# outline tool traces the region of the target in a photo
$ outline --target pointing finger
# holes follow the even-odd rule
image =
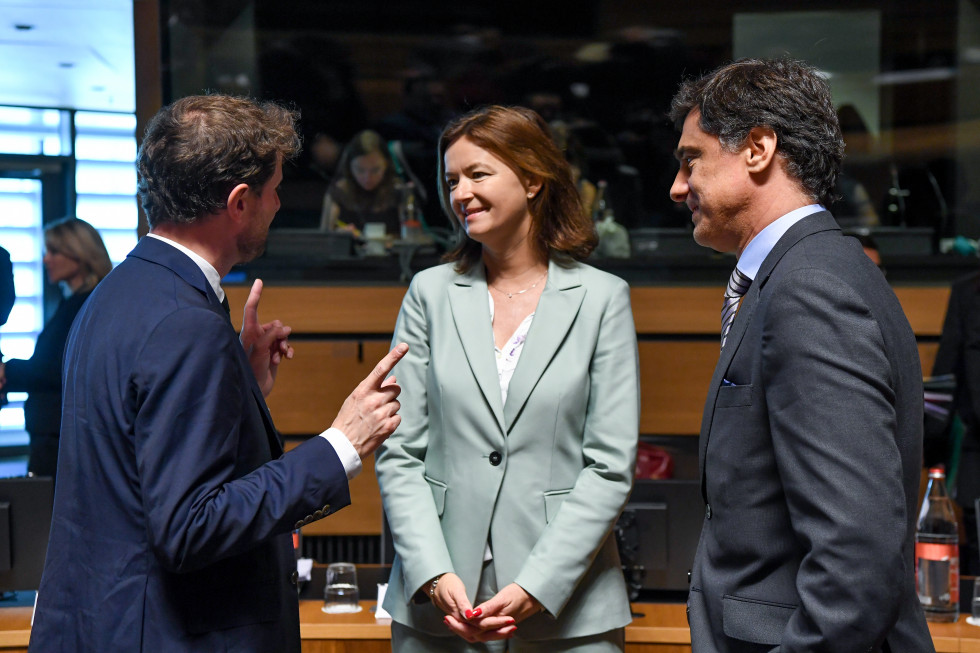
[[[362,385],[368,385],[376,388],[380,388],[391,371],[397,363],[408,351],[408,345],[404,343],[400,343],[395,347],[383,358],[362,383]]]
[[[256,279],[253,283],[244,307],[244,319],[246,322],[251,321],[254,323],[258,323],[258,307],[263,288],[263,283],[261,279]]]

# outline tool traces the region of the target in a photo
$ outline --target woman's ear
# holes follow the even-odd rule
[[[536,196],[542,187],[542,180],[536,176],[530,176],[525,179],[525,184],[524,184],[527,194],[528,200]]]

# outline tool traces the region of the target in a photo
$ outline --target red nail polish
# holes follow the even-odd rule
[[[472,611],[472,617],[477,617],[481,615],[482,614],[482,610],[481,608],[477,608]]]
[[[472,617],[474,613],[470,610],[466,610],[464,614],[465,614],[465,618],[469,619],[470,618]]]

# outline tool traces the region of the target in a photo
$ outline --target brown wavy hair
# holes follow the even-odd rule
[[[216,94],[184,97],[161,109],[150,121],[137,156],[137,191],[150,227],[163,223],[191,223],[224,208],[229,193],[237,184],[246,183],[257,195],[275,171],[278,160],[287,161],[299,154],[301,143],[296,128],[298,113],[272,102],[260,102],[247,98]]]
[[[598,241],[592,221],[584,211],[567,160],[553,139],[547,124],[535,111],[526,108],[494,105],[477,109],[454,120],[445,127],[439,141],[438,182],[441,205],[457,231],[458,245],[444,256],[445,261],[457,262],[456,269],[463,272],[481,259],[483,245],[467,236],[452,211],[449,189],[445,174],[445,154],[450,146],[463,137],[499,158],[521,178],[535,178],[541,181],[541,189],[528,203],[531,219],[531,240],[544,256],[566,262],[586,259],[596,247]]]

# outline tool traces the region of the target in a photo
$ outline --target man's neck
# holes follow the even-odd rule
[[[795,210],[815,203],[815,201],[799,189],[795,188],[790,192],[760,193],[756,197],[751,210],[751,216],[747,216],[747,223],[751,226],[746,232],[746,236],[740,244],[736,251],[736,256],[740,257],[749,242],[768,226],[783,216]]]
[[[177,243],[194,252],[213,266],[220,276],[224,277],[237,262],[237,250],[227,236],[227,231],[218,216],[213,216],[189,224],[165,223],[156,225],[150,232]]]

